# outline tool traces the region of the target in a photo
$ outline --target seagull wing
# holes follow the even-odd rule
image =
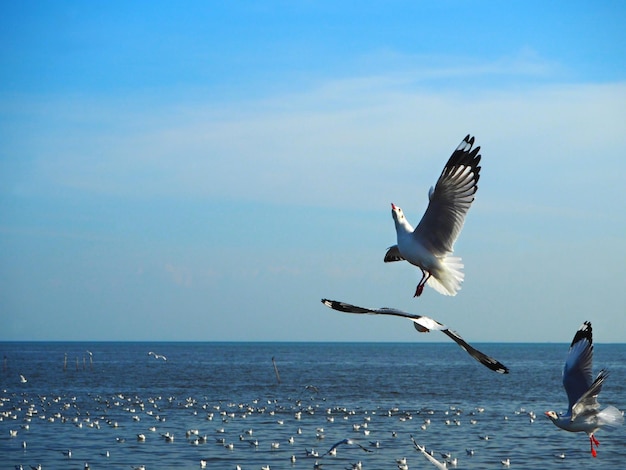
[[[443,256],[452,252],[454,244],[464,224],[465,217],[474,199],[479,178],[480,168],[479,163],[481,158],[479,146],[472,150],[475,138],[467,135],[450,157],[441,174],[435,186],[429,193],[429,204],[420,222],[414,231],[413,236],[417,239],[436,256]]]
[[[386,253],[384,258],[384,262],[390,262],[401,261],[405,259],[400,253],[399,249],[397,245],[392,245],[394,246],[389,247]]]
[[[570,346],[563,370],[563,385],[566,391],[569,401],[568,414],[570,414],[574,406],[590,389],[593,383],[592,372],[593,347],[592,338],[592,330],[591,323],[586,320],[576,333]]]
[[[329,454],[336,448],[340,445],[349,443],[348,442],[348,439],[344,439],[334,444],[322,457],[323,457]]]
[[[603,369],[589,388],[577,401],[572,407],[571,412],[571,421],[575,420],[577,416],[582,415],[592,410],[597,410],[600,406],[597,400],[597,397],[601,390],[603,384],[608,375],[608,370]]]
[[[474,348],[462,338],[459,334],[452,330],[446,329],[441,331],[454,341],[472,357],[479,362],[496,373],[506,374],[510,373],[508,367],[491,357]]]
[[[332,300],[322,299],[322,302],[329,308],[346,313],[381,315],[397,316],[410,319],[412,321],[416,324],[416,329],[421,332],[427,332],[434,329],[439,330],[446,328],[444,325],[428,317],[415,315],[393,308],[389,308],[385,307],[376,309],[366,308],[357,306],[343,302]]]
[[[376,314],[396,316],[407,318],[414,322],[414,327],[420,332],[428,332],[431,330],[438,330],[442,332],[455,342],[473,358],[493,371],[500,373],[508,373],[509,369],[498,361],[486,355],[473,347],[463,339],[460,335],[443,324],[429,317],[411,314],[394,308],[384,308],[372,309],[357,306],[343,302],[325,299],[322,299],[322,303],[335,310],[347,313],[366,314]]]
[[[352,443],[356,445],[364,451],[367,452],[371,452],[369,453],[373,452],[373,451],[367,448],[356,442],[354,442]]]
[[[425,446],[424,446],[419,445],[414,439],[412,435],[411,438],[415,448],[425,456],[429,461],[435,465],[438,469],[444,470],[448,469],[445,463],[440,462],[432,456],[427,452],[426,453]]]

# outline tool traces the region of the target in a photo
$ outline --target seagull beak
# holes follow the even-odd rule
[[[395,210],[396,208],[397,207],[393,204],[395,203],[391,203],[392,210]]]

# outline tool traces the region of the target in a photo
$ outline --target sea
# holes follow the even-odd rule
[[[560,379],[569,344],[473,344],[511,368],[509,375],[496,374],[478,363],[453,343],[437,343],[105,342],[0,342],[0,469],[203,469],[297,469],[397,469],[402,458],[410,469],[438,468],[414,447],[423,445],[440,462],[449,461],[448,469],[626,469],[626,427],[596,433],[600,444],[596,458],[591,457],[587,435],[559,430],[544,415],[545,410],[567,411],[567,398]],[[611,372],[598,401],[626,410],[626,344],[595,344],[594,375],[603,367]],[[336,455],[326,454],[336,443]]]

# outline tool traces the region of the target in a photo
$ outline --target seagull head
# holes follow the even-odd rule
[[[558,414],[554,411],[548,411],[544,413],[547,417],[553,421],[555,421],[559,419],[559,418]]]
[[[392,215],[395,221],[400,220],[404,218],[403,212],[401,208],[393,203],[391,203],[392,211]]]

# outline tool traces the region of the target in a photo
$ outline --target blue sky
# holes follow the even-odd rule
[[[50,2],[4,2],[0,19],[0,340],[184,340],[443,341],[439,334],[417,336],[409,322],[399,319],[350,316],[326,309],[319,300],[326,297],[372,307],[388,306],[429,315],[451,326],[470,341],[568,341],[583,320],[592,320],[597,342],[625,342],[626,327],[626,45],[624,2],[224,2]],[[396,239],[389,203],[399,204],[415,225],[427,205],[427,193],[453,149],[467,133],[474,134],[483,154],[480,188],[455,249],[465,262],[466,282],[457,297],[444,297],[427,288],[420,299],[411,298],[420,272],[407,264],[383,264],[384,252]]]

